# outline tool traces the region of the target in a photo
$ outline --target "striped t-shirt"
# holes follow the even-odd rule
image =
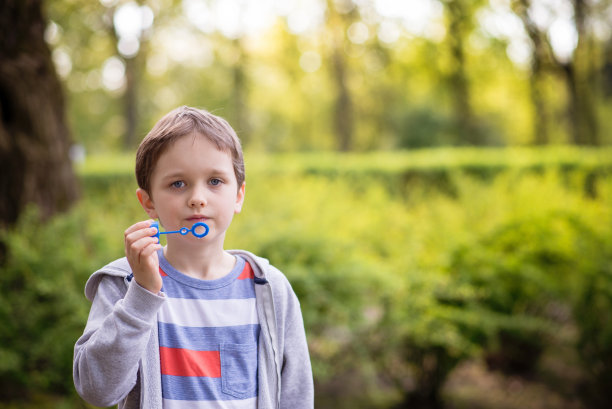
[[[160,272],[163,282],[163,291],[167,299],[158,316],[163,405],[164,409],[222,409],[226,408],[243,409],[253,409],[257,407],[257,364],[258,339],[260,328],[255,303],[254,276],[250,264],[238,256],[236,264],[230,273],[218,280],[199,280],[180,273],[169,264],[160,250]]]

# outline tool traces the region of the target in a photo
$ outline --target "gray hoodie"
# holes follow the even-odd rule
[[[93,303],[83,335],[76,341],[74,353],[73,376],[76,389],[85,400],[94,405],[106,407],[118,404],[119,409],[143,408],[148,409],[162,409],[161,378],[157,324],[157,314],[166,299],[162,294],[153,294],[131,280],[131,270],[126,258],[121,258],[96,271],[85,284],[85,295]],[[243,257],[251,264],[255,277],[256,306],[261,328],[259,340],[258,365],[258,409],[305,409],[314,407],[314,392],[311,366],[299,302],[286,277],[266,260],[243,250],[233,250],[229,253]]]

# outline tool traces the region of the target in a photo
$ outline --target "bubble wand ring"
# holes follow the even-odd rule
[[[155,237],[159,240],[161,234],[175,234],[177,233],[183,235],[187,235],[190,231],[196,238],[202,238],[206,236],[209,232],[209,227],[206,223],[202,222],[198,222],[193,224],[193,225],[190,229],[186,227],[181,227],[179,230],[162,232],[159,229],[159,222],[153,221],[150,227],[156,228],[157,233],[150,237]],[[201,227],[205,228],[203,232],[198,232],[195,230]]]

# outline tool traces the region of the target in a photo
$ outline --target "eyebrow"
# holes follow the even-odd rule
[[[233,175],[233,170],[232,172],[219,168],[209,168],[211,169],[206,169],[206,173],[213,175],[218,175],[227,177]],[[167,179],[180,178],[184,177],[187,172],[182,171],[178,170],[179,171],[171,171],[168,173],[160,175],[162,179]]]
[[[228,171],[224,169],[219,169],[215,168],[211,169],[211,171],[212,174],[226,175],[232,175],[233,173],[233,169],[232,171]]]
[[[165,174],[160,175],[162,179],[170,179],[179,178],[184,176],[184,174],[183,172],[175,171],[176,172],[172,172]]]

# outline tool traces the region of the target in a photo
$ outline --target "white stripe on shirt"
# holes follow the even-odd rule
[[[160,312],[159,321],[187,327],[217,327],[247,325],[259,323],[256,310],[256,298],[242,299],[216,300],[188,299],[178,298],[169,298],[166,300],[167,308],[162,308]],[[214,310],[214,315],[209,312]]]
[[[164,409],[251,409],[257,406],[257,397],[241,400],[210,401],[193,401],[177,400],[163,399],[163,405]]]

